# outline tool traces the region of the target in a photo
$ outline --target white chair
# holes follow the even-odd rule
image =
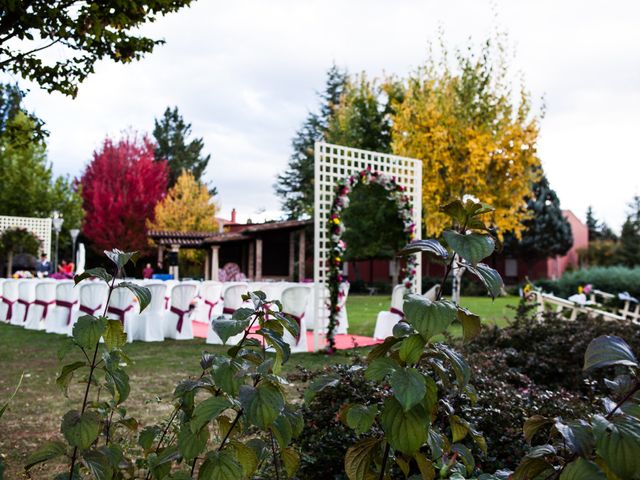
[[[177,285],[181,283],[180,282],[176,280],[168,280],[164,281],[166,288],[164,300],[164,306],[165,310],[168,310],[170,305],[171,295],[172,288]]]
[[[281,301],[284,313],[291,315],[297,322],[299,327],[299,335],[296,339],[286,329],[283,338],[290,346],[292,352],[307,352],[308,348],[307,344],[306,323],[304,316],[307,305],[309,302],[311,293],[310,289],[304,286],[293,286],[283,289],[281,296]]]
[[[56,302],[53,310],[53,314],[45,324],[45,329],[47,333],[67,334],[73,318],[74,313],[78,311],[78,292],[80,287],[76,288],[73,280],[64,280],[56,282],[55,294],[56,296]]]
[[[35,293],[37,281],[30,279],[26,280],[19,280],[18,287],[18,299],[14,309],[14,314],[11,323],[15,325],[19,325],[24,327],[29,311],[33,305],[35,300]]]
[[[402,310],[404,301],[404,296],[407,291],[406,287],[403,285],[396,285],[393,289],[391,297],[391,305],[389,311],[382,311],[378,313],[373,337],[376,339],[384,339],[392,335],[393,328],[398,322],[404,318],[404,314]]]
[[[3,282],[2,302],[0,304],[0,320],[8,322],[11,322],[14,317],[15,308],[18,298],[18,288],[19,280],[13,279],[8,279]]]
[[[197,290],[197,285],[185,282],[172,287],[170,299],[169,310],[165,311],[163,320],[164,330],[164,337],[180,340],[193,338],[193,331],[191,322],[189,318],[190,314],[190,305],[196,294]]]
[[[349,282],[344,282],[339,285],[338,304],[339,310],[337,314],[337,323],[335,331],[336,334],[348,334],[348,325],[349,327],[346,305],[349,292],[350,286]]]
[[[206,323],[210,323],[212,318],[214,318],[222,314],[223,305],[222,296],[223,285],[221,282],[213,281],[206,281],[202,283],[200,290],[201,302],[199,306],[201,310],[196,317],[197,320]]]
[[[56,280],[43,280],[37,282],[35,289],[35,299],[28,312],[24,327],[33,330],[45,330],[47,322],[53,317],[54,311],[54,307],[56,303]]]
[[[223,315],[230,318],[237,309],[243,306],[244,302],[241,295],[246,295],[248,292],[248,283],[234,283],[232,284],[225,284],[223,288],[222,298],[223,300]],[[211,344],[222,344],[222,341],[212,328],[209,328],[206,343]],[[228,344],[234,344],[242,338],[243,334],[241,333],[229,338],[227,341]]]
[[[91,315],[98,316],[103,314],[108,294],[109,287],[104,283],[100,281],[84,281],[79,286],[78,298],[79,302],[78,310],[73,312],[72,317],[72,321],[68,327],[68,335],[72,336],[73,326],[80,317],[86,315]]]
[[[140,340],[146,342],[155,342],[164,340],[164,334],[163,317],[165,313],[164,300],[167,285],[161,281],[145,282],[145,286],[151,293],[151,302],[142,313],[132,315],[127,326],[128,330],[126,335],[131,335],[133,341]]]
[[[133,316],[137,313],[139,313],[139,309],[136,308],[135,297],[133,293],[128,288],[116,288],[112,292],[107,309],[107,314],[110,319],[118,320],[122,323],[124,330],[127,335],[127,342],[133,342],[133,332],[130,324]]]

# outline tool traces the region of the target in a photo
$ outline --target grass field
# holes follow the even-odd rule
[[[80,404],[81,385],[72,385],[67,400],[56,386],[55,381],[59,368],[56,354],[66,337],[0,324],[0,405],[11,394],[21,374],[25,373],[23,383],[11,406],[0,421],[0,453],[4,455],[7,468],[6,479],[23,478],[22,469],[26,456],[44,441],[59,436],[60,420],[64,412]],[[221,351],[223,347],[205,345],[203,338],[190,341],[167,341],[160,343],[134,343],[126,346],[125,351],[134,362],[128,371],[131,378],[132,390],[126,404],[129,412],[143,422],[157,421],[170,411],[172,389],[178,381],[199,373],[199,359],[202,351]],[[350,296],[347,306],[351,334],[372,335],[378,311],[389,308],[389,296]],[[517,302],[514,296],[491,301],[487,298],[463,298],[462,305],[483,316],[483,321],[503,325],[513,312],[506,307]],[[342,351],[332,356],[309,353],[296,354],[285,366],[286,372],[292,372],[299,366],[309,369],[317,369],[328,364],[349,362],[350,356],[367,351],[359,348],[355,351]],[[35,472],[32,478],[50,478],[50,469],[46,472]],[[68,364],[75,359],[71,356],[65,360]]]

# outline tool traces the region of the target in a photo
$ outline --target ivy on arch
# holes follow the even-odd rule
[[[327,226],[329,234],[329,250],[328,259],[329,319],[327,331],[328,349],[331,354],[335,349],[335,330],[338,325],[338,316],[341,309],[340,300],[344,294],[340,287],[345,280],[342,274],[344,254],[346,250],[346,244],[342,239],[345,229],[341,213],[348,207],[349,201],[348,195],[357,184],[378,184],[384,188],[388,198],[396,204],[407,242],[408,244],[414,239],[416,226],[413,219],[414,215],[413,206],[403,186],[397,183],[396,178],[376,171],[372,171],[368,168],[336,182],[335,195],[331,208]],[[413,287],[417,270],[417,258],[413,255],[406,257],[404,266],[401,271],[402,282],[408,290]]]

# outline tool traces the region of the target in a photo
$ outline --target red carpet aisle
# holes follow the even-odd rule
[[[344,334],[335,335],[335,340],[337,349],[341,350],[374,345],[380,343],[380,341],[370,337]],[[197,338],[206,338],[207,336],[209,325],[204,323],[194,321],[192,322],[193,328],[193,335]],[[313,332],[307,332],[307,343],[309,352],[313,351]]]

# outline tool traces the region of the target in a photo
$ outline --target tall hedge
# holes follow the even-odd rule
[[[555,281],[543,280],[535,283],[545,290],[565,298],[573,294],[578,292],[578,287],[590,284],[596,289],[615,294],[626,291],[636,298],[640,298],[640,267],[631,268],[619,266],[613,267],[594,267],[567,272],[559,279]]]

